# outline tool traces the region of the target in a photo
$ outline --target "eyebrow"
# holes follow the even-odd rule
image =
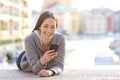
[[[46,25],[48,26],[48,24],[43,24]]]
[[[49,26],[48,24],[44,24],[44,25]],[[53,25],[51,26],[55,26],[57,25]]]

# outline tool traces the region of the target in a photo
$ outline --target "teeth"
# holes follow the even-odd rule
[[[50,36],[46,34],[44,34],[47,36]]]

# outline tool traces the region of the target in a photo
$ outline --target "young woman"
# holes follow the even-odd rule
[[[17,60],[17,65],[20,70],[27,71],[31,71],[39,76],[44,77],[46,77],[54,75],[61,74],[64,68],[64,64],[65,50],[65,36],[62,34],[57,32],[58,22],[56,15],[52,12],[48,11],[46,11],[42,13],[39,18],[33,31],[30,35],[25,38],[25,51],[20,54]],[[58,45],[58,48],[56,52],[54,49],[50,50],[49,48],[51,44],[55,44]]]

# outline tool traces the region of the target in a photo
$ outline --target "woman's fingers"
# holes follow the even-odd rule
[[[41,70],[38,74],[38,76],[43,77],[48,77],[52,75],[52,73],[48,70],[43,70],[45,69]]]
[[[46,54],[49,54],[54,52],[56,50],[50,50],[46,51]]]
[[[58,52],[54,52],[54,50],[49,50],[45,52],[45,53],[41,58],[41,60],[45,63],[53,59],[57,56]]]
[[[54,52],[52,53],[48,54],[51,56],[57,56],[58,52]]]

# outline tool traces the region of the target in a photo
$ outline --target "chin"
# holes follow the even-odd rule
[[[46,39],[51,39],[53,37],[51,36],[46,36]]]

